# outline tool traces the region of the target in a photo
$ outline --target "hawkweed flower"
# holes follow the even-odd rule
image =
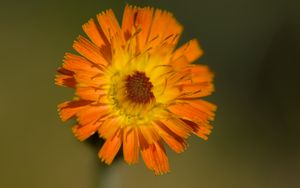
[[[169,173],[169,166],[164,143],[177,153],[183,152],[187,147],[187,139],[192,133],[206,140],[212,129],[209,121],[213,119],[216,106],[201,99],[211,94],[213,90],[213,75],[207,66],[191,64],[204,53],[196,40],[193,39],[177,49],[175,48],[183,29],[170,12],[148,7],[141,8],[127,5],[124,11],[121,27],[111,9],[97,15],[97,19],[91,19],[83,25],[83,29],[89,39],[80,35],[74,42],[73,47],[80,55],[69,53],[65,54],[63,65],[59,69],[55,80],[57,85],[75,88],[75,96],[72,100],[64,102],[58,106],[61,119],[65,121],[73,118],[77,118],[77,123],[72,129],[74,134],[79,140],[83,141],[97,132],[105,141],[98,154],[102,161],[110,165],[118,152],[122,147],[124,159],[129,165],[137,162],[140,153],[147,167],[157,174]]]

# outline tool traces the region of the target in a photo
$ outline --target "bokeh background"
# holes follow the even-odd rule
[[[300,142],[299,138],[300,128],[300,77],[300,0],[191,0],[173,1],[163,0],[159,1],[135,0],[122,1],[114,0],[82,0],[72,1],[50,0],[37,1],[32,0],[24,1],[1,1],[0,14],[1,25],[0,30],[0,65],[0,120],[1,125],[0,144],[0,187],[7,188],[99,188],[153,188],[177,188],[188,187],[223,188],[298,188],[300,184]],[[138,165],[128,166],[121,158],[108,168],[97,159],[97,148],[86,142],[81,144],[73,136],[70,128],[73,122],[63,123],[59,120],[56,109],[57,104],[72,97],[72,90],[56,87],[53,82],[56,69],[62,62],[62,57],[66,51],[72,52],[72,43],[78,34],[82,34],[81,25],[101,11],[112,7],[120,21],[125,3],[152,6],[171,11],[185,27],[181,43],[192,38],[199,38],[206,55],[197,62],[209,65],[215,73],[216,93],[207,99],[219,106],[213,132],[207,142],[193,136],[189,139],[190,147],[186,152],[178,155],[168,150],[172,173],[157,177],[147,169],[141,159]]]

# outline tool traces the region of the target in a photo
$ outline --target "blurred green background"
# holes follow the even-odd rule
[[[7,188],[94,188],[98,187],[113,188],[161,188],[170,187],[174,188],[191,187],[222,188],[298,188],[300,184],[300,122],[300,91],[300,0],[221,0],[145,1],[90,0],[66,1],[51,0],[37,1],[11,1],[1,1],[0,14],[1,24],[0,35],[1,39],[0,48],[1,59],[0,76],[1,91],[0,96],[0,116],[1,124],[0,147],[0,187]],[[81,25],[101,11],[112,8],[120,19],[126,3],[138,5],[148,5],[171,11],[185,27],[181,43],[193,38],[199,39],[205,51],[205,56],[198,63],[208,64],[216,74],[216,92],[208,99],[217,104],[218,109],[213,132],[209,140],[205,142],[194,136],[189,139],[190,147],[186,152],[178,155],[168,150],[172,173],[156,177],[147,169],[141,159],[138,165],[129,166],[120,159],[108,168],[97,159],[97,149],[86,143],[80,143],[73,136],[70,128],[73,122],[63,123],[59,120],[56,110],[56,104],[71,98],[73,94],[71,89],[60,88],[54,85],[54,77],[56,69],[61,64],[64,53],[71,50],[72,43],[77,35],[82,34]]]

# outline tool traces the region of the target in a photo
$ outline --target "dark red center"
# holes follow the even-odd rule
[[[126,81],[126,89],[128,100],[129,98],[132,102],[139,103],[147,103],[151,101],[154,97],[154,96],[151,90],[153,87],[152,83],[150,82],[148,77],[146,76],[144,72],[142,72],[136,71],[134,74],[127,76]]]

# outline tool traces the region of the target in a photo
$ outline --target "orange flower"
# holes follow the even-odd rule
[[[169,165],[163,141],[178,154],[187,148],[186,140],[192,133],[206,140],[212,128],[208,121],[213,120],[216,106],[199,98],[210,95],[213,90],[212,75],[207,66],[191,64],[204,53],[195,38],[176,50],[175,48],[183,29],[170,12],[148,7],[142,8],[127,5],[124,12],[122,26],[120,26],[112,10],[107,11],[97,15],[97,21],[91,19],[83,25],[83,29],[90,40],[82,36],[78,37],[74,43],[73,47],[80,55],[66,53],[63,65],[58,69],[59,73],[56,77],[56,85],[74,88],[76,92],[76,96],[73,100],[62,103],[58,107],[63,122],[72,118],[77,118],[77,124],[72,128],[75,135],[81,142],[97,132],[106,141],[97,155],[106,163],[110,165],[122,145],[124,158],[127,163],[132,164],[138,162],[139,150],[147,167],[157,174],[162,174],[169,171]]]

